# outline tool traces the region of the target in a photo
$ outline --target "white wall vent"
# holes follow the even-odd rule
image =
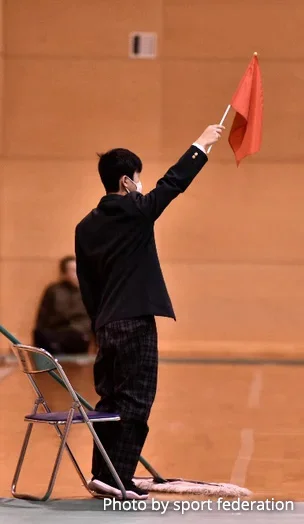
[[[129,57],[133,58],[146,59],[156,58],[157,35],[156,33],[142,32],[132,32],[129,36]]]

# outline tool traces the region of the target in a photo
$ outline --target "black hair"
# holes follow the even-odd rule
[[[103,184],[107,193],[112,192],[119,192],[119,181],[122,176],[127,176],[133,180],[134,174],[135,172],[140,173],[142,170],[142,162],[137,155],[127,149],[117,148],[109,151],[103,154],[99,155],[98,170]]]
[[[59,267],[60,273],[64,275],[66,273],[67,267],[69,263],[76,260],[75,256],[70,255],[63,258],[59,261]]]

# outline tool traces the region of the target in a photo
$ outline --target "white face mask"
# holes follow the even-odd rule
[[[143,188],[142,185],[141,181],[137,182],[139,183],[134,182],[131,178],[127,177],[136,187],[136,191],[140,193],[142,193]],[[126,187],[126,189],[129,194],[129,191]]]

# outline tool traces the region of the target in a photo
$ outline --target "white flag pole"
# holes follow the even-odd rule
[[[231,105],[229,104],[226,109],[224,114],[221,120],[219,125],[223,125],[224,122],[228,114],[230,109],[231,109]],[[209,154],[212,148],[212,144],[211,147],[210,145],[207,151],[207,154]]]

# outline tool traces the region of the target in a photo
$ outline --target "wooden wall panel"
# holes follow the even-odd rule
[[[3,30],[4,26],[3,15],[3,0],[0,0],[0,156],[2,155],[3,143],[3,116],[4,94],[4,39]]]
[[[44,287],[57,277],[57,265],[60,258],[74,252],[74,231],[76,223],[96,205],[104,192],[97,170],[97,162],[25,161],[7,160],[0,165],[2,176],[0,180],[2,188],[0,214],[1,231],[0,282],[0,307],[1,323],[23,341],[30,342],[30,336],[36,312],[37,304]],[[147,191],[153,187],[159,174],[159,165],[146,163],[144,158],[143,184]],[[0,338],[0,354],[7,351],[8,345],[4,338]]]
[[[2,225],[2,257],[18,259],[54,257],[62,257],[74,250],[74,232],[76,224],[97,205],[104,192],[97,169],[97,158],[95,162],[23,161],[6,161],[3,167],[3,181],[2,204],[0,210],[0,218]],[[147,189],[151,188],[156,181],[157,165],[144,164],[143,183]]]
[[[264,344],[304,344],[304,335],[301,316],[303,309],[303,176],[302,125],[304,76],[302,70],[304,51],[301,38],[304,15],[303,3],[298,0],[216,1],[208,4],[199,0],[159,0],[155,1],[82,0],[6,0],[5,5],[5,73],[4,80],[5,112],[3,117],[4,133],[0,196],[0,313],[3,322],[23,339],[28,340],[38,299],[43,288],[54,275],[58,258],[72,250],[75,224],[98,200],[103,193],[96,170],[96,152],[119,146],[134,149],[144,160],[143,185],[147,191],[210,123],[219,121],[254,51],[259,51],[265,92],[265,113],[263,147],[261,153],[244,161],[237,170],[226,136],[210,155],[210,162],[188,191],[171,206],[157,224],[156,231],[161,259],[178,318],[178,324],[164,319],[159,320],[161,347],[212,347],[216,344]],[[156,60],[136,61],[127,58],[128,33],[134,30],[155,31],[159,34],[159,55]],[[228,131],[233,117],[232,112],[226,122]]]
[[[4,25],[3,6],[3,0],[0,0],[0,53],[3,54],[4,48]]]
[[[301,266],[254,265],[246,264],[227,264],[175,263],[163,264],[164,273],[177,317],[177,322],[167,319],[158,319],[160,345],[173,350],[179,347],[190,352],[197,344],[202,349],[216,343],[219,348],[223,342],[230,343],[230,352],[233,351],[233,343],[243,343],[243,349],[252,342],[274,343],[273,345],[284,343],[303,344],[304,336],[302,313],[304,306],[304,272]],[[57,276],[57,259],[32,259],[0,260],[1,278],[0,300],[2,305],[1,312],[1,322],[20,339],[29,342],[38,301],[44,287]],[[8,347],[2,339],[0,347]]]
[[[164,0],[164,25],[165,31],[164,56],[177,59],[202,58],[213,61],[219,58],[230,58],[234,60],[239,57],[247,57],[256,50],[266,59],[281,58],[303,58],[303,46],[298,44],[302,39],[302,31],[304,20],[303,4],[301,0],[232,0],[228,2],[224,0],[214,0],[209,3],[198,0]]]
[[[215,161],[217,153],[214,147],[209,161],[185,193],[177,198],[169,207],[157,223],[160,253],[166,262],[192,262],[225,263],[243,262],[247,264],[272,263],[282,264],[291,263],[303,264],[304,260],[304,243],[303,198],[304,186],[303,169],[301,164],[243,164],[238,168],[232,164],[220,164]]]
[[[160,32],[162,21],[162,0],[106,0],[73,0],[7,0],[5,7],[6,27],[6,47],[9,55],[42,55],[46,57],[81,57],[86,59],[90,57],[127,57],[128,51],[128,36],[131,31],[153,31]]]
[[[4,101],[4,60],[3,55],[0,51],[0,156],[2,156],[3,152],[3,128],[4,124],[3,121]]]
[[[77,163],[49,162],[37,162],[6,161],[3,172],[3,200],[0,213],[2,225],[2,256],[15,258],[56,257],[64,256],[67,252],[74,252],[74,230],[77,221],[88,211],[98,203],[98,192],[101,188],[95,163],[81,162]]]
[[[4,84],[4,70],[3,39],[3,2],[4,1],[0,0],[0,208],[3,200],[2,195],[2,190],[3,182],[1,174],[3,169],[2,149],[3,141],[3,106]],[[0,217],[0,252],[1,254],[2,240],[2,232],[3,228],[2,226],[1,215]],[[2,282],[3,278],[1,268],[1,260],[0,263],[0,289],[1,291]],[[0,299],[0,317],[2,317],[2,304]],[[0,340],[0,356],[3,351],[1,344],[1,337]]]
[[[20,340],[25,343],[31,343],[31,333],[38,303],[44,288],[51,282],[58,278],[58,261],[55,259],[39,259],[35,257],[31,259],[0,260],[1,277],[0,300],[1,306],[1,323]],[[0,347],[3,351],[7,350],[8,346],[6,339],[0,337]]]
[[[161,341],[168,341],[170,349],[175,350],[175,342],[183,342],[183,349],[191,350],[196,341],[203,349],[209,346],[206,342],[224,341],[230,343],[230,354],[233,353],[233,342],[242,342],[246,352],[246,343],[254,342],[275,343],[289,342],[297,344],[304,341],[303,309],[304,305],[304,272],[303,265],[287,265],[221,264],[212,264],[171,262],[162,266],[177,318],[177,322],[164,319],[159,321],[159,333]]]
[[[160,66],[158,62],[150,61],[95,61],[24,59],[7,59],[6,72],[6,81],[9,88],[6,93],[5,116],[5,154],[11,157],[56,157],[72,159],[91,158],[98,151],[113,147],[123,146],[139,150],[153,159],[158,156],[159,146],[160,112]]]

